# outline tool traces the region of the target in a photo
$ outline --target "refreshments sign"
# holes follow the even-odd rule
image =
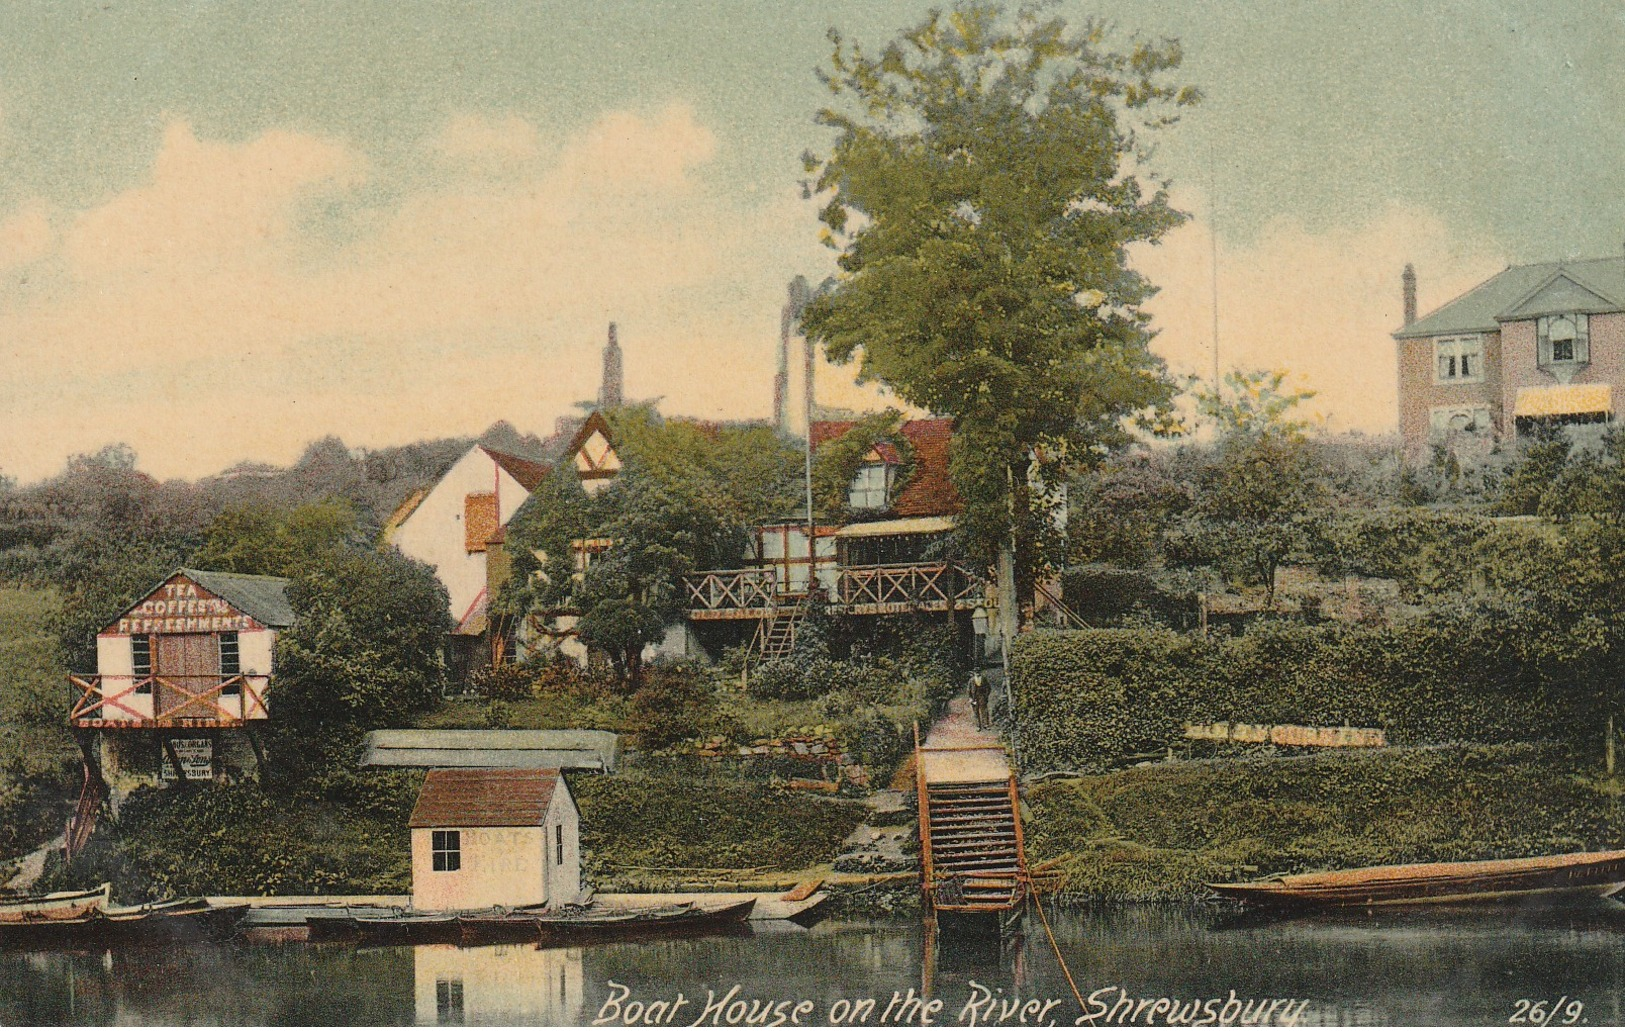
[[[157,634],[212,633],[258,629],[258,625],[249,617],[231,607],[226,601],[210,594],[189,581],[179,579],[163,585],[160,589],[125,613],[115,625],[118,634]]]

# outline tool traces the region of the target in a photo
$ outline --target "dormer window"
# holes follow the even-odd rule
[[[1543,317],[1537,320],[1537,359],[1540,366],[1576,364],[1589,363],[1589,333],[1588,316],[1584,314],[1568,314]]]
[[[871,451],[859,468],[849,488],[847,505],[854,510],[884,510],[890,505],[890,489],[893,483],[895,466],[885,461],[875,452]]]
[[[1436,368],[1435,383],[1472,383],[1481,382],[1483,378],[1483,349],[1482,338],[1478,336],[1439,339],[1435,341]]]

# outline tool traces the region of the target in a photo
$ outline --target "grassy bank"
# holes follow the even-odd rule
[[[1027,845],[1033,862],[1056,861],[1058,890],[1077,897],[1129,901],[1187,900],[1202,893],[1202,882],[1390,863],[1495,858],[1564,852],[1625,845],[1625,804],[1567,752],[1552,745],[1469,746],[1176,763],[1036,785],[1028,791]]]
[[[341,894],[409,893],[411,883],[408,820],[423,774],[412,772],[333,773],[320,784],[286,794],[271,794],[256,785],[209,784],[180,789],[138,791],[125,802],[117,820],[104,822],[89,847],[68,865],[52,864],[41,886],[53,890],[112,880],[120,900],[137,901],[184,895]],[[718,777],[637,774],[618,777],[572,776],[572,787],[580,805],[589,883],[601,888],[681,881],[691,869],[796,870],[833,859],[843,838],[862,820],[862,804],[777,791],[760,782]]]
[[[60,832],[77,788],[78,753],[65,724],[67,698],[55,639],[48,624],[59,609],[58,595],[50,589],[0,585],[0,860],[20,855]]]
[[[731,876],[723,871],[795,871],[831,861],[839,850],[841,841],[861,823],[866,809],[861,803],[775,789],[762,782],[718,775],[686,776],[674,773],[630,773],[613,777],[583,776],[570,779],[582,815],[582,838],[589,881],[599,887],[655,887]]]

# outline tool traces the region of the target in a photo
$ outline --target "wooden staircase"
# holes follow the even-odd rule
[[[64,840],[64,858],[70,859],[85,847],[95,830],[102,805],[108,796],[108,789],[99,772],[91,762],[85,761],[81,793],[73,815],[67,821]]]
[[[923,889],[933,912],[1009,914],[1024,903],[1030,883],[1025,857],[1016,778],[1005,763],[1002,748],[925,749],[916,744],[916,778],[922,858]],[[948,752],[981,753],[985,772],[1003,772],[1003,779],[951,780],[928,775],[929,761]],[[986,758],[992,752],[996,762]]]
[[[776,659],[789,657],[794,648],[797,628],[803,617],[799,609],[780,610],[761,620],[755,638],[756,649],[764,659]]]

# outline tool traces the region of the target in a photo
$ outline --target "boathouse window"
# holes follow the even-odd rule
[[[437,872],[452,872],[460,869],[460,831],[452,830],[448,831],[432,830],[432,869]]]
[[[564,845],[562,824],[554,824],[555,836],[555,866],[562,866],[564,862]]]
[[[436,979],[436,1007],[437,1025],[452,1025],[464,1023],[464,981],[460,978]]]
[[[131,638],[132,656],[132,674],[137,683],[133,691],[138,694],[150,694],[152,690],[150,679],[152,675],[151,648],[151,638],[147,635],[136,635]]]
[[[1569,364],[1584,364],[1589,362],[1589,335],[1588,316],[1584,314],[1575,314],[1543,317],[1537,320],[1537,364],[1541,366]]]
[[[239,636],[236,630],[219,634],[219,666],[222,677],[231,678],[237,677],[241,672]],[[241,693],[241,683],[234,680],[222,687],[222,694],[232,695]]]

